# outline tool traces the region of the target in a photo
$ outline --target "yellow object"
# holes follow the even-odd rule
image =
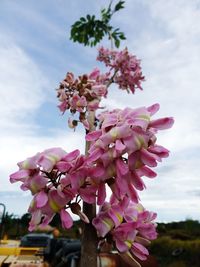
[[[0,267],[3,266],[22,267],[26,266],[27,267],[44,267],[44,260],[41,253],[41,248],[35,247],[19,247],[19,241],[13,240],[1,240],[0,245]]]
[[[0,247],[0,255],[11,255],[15,256],[24,255],[35,255],[39,250],[39,248],[32,248],[28,247],[30,248],[20,247]]]
[[[4,241],[8,239],[8,237],[6,233],[3,237],[3,239]]]

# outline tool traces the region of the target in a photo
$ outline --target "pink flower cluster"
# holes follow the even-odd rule
[[[149,240],[154,240],[157,236],[156,230],[156,226],[153,221],[156,217],[155,213],[145,210],[141,204],[137,204],[130,201],[126,196],[119,202],[113,195],[109,203],[105,202],[98,213],[96,218],[93,219],[93,224],[97,231],[99,237],[110,240],[113,240],[117,249],[120,253],[125,253],[131,257],[135,256],[141,260],[145,260],[149,253],[145,246],[149,244]]]
[[[23,161],[18,163],[19,169],[18,171],[10,175],[10,179],[11,183],[22,181],[21,190],[30,190],[33,196],[33,199],[28,210],[32,215],[29,228],[30,231],[37,228],[38,225],[45,226],[51,221],[55,213],[59,213],[61,218],[63,228],[70,228],[73,223],[71,216],[66,210],[66,207],[70,208],[72,212],[80,216],[85,222],[89,222],[86,216],[82,213],[79,205],[76,201],[72,202],[75,196],[79,195],[83,200],[89,203],[95,203],[95,192],[92,188],[88,189],[87,184],[87,170],[85,166],[85,158],[80,154],[79,150],[72,151],[71,153],[67,153],[60,148],[45,149],[45,151]]]
[[[58,107],[63,114],[68,109],[73,115],[78,112],[79,114],[78,119],[69,119],[68,124],[70,128],[75,128],[80,121],[88,131],[90,123],[89,119],[88,112],[96,110],[100,108],[100,102],[102,97],[106,97],[108,92],[108,88],[112,83],[116,83],[120,89],[124,89],[128,92],[134,93],[136,88],[142,89],[141,82],[144,81],[144,76],[142,74],[139,60],[128,52],[127,48],[121,51],[116,51],[103,48],[99,48],[99,53],[97,60],[104,62],[109,69],[104,75],[100,73],[99,69],[95,69],[89,74],[82,75],[75,79],[73,73],[68,72],[64,80],[60,84],[59,88],[57,90],[57,97],[61,103]]]
[[[99,54],[97,58],[98,61],[104,62],[106,66],[110,68],[109,72],[114,72],[113,78],[113,82],[119,85],[119,88],[134,93],[136,88],[138,88],[142,90],[141,83],[144,79],[140,65],[140,60],[137,59],[136,56],[132,55],[129,53],[127,48],[121,51],[110,50],[103,47],[102,46],[99,50]]]
[[[148,252],[144,246],[151,240],[156,238],[155,225],[152,221],[155,219],[156,215],[145,210],[139,202],[138,190],[143,190],[145,185],[142,179],[143,176],[153,178],[157,175],[151,168],[157,166],[157,163],[169,155],[169,151],[156,143],[156,134],[158,130],[170,128],[174,122],[173,118],[164,118],[152,120],[151,116],[155,114],[159,109],[159,105],[155,104],[147,108],[143,107],[136,109],[127,108],[123,110],[118,109],[111,112],[107,111],[102,113],[98,116],[99,124],[99,130],[91,132],[86,135],[86,139],[90,144],[89,154],[86,156],[80,155],[79,150],[75,150],[69,153],[60,148],[54,148],[45,150],[45,151],[23,161],[18,163],[19,170],[9,176],[11,183],[21,181],[21,190],[30,190],[33,196],[33,199],[29,207],[29,212],[33,215],[30,223],[29,230],[36,229],[38,225],[45,226],[50,222],[56,213],[60,214],[63,228],[70,228],[73,223],[71,216],[66,209],[69,208],[74,213],[80,216],[83,221],[89,223],[87,216],[82,212],[79,203],[79,199],[91,204],[96,203],[102,206],[98,215],[92,222],[97,231],[99,237],[112,240],[119,252],[124,253],[131,257],[135,256],[142,260],[146,259]],[[106,184],[110,187],[113,194],[110,203],[105,203],[106,193]]]
[[[89,152],[89,156],[87,160],[89,164],[93,164],[90,175],[95,182],[99,184],[98,197],[98,204],[102,205],[105,199],[105,184],[108,184],[116,198],[121,199],[126,195],[134,202],[138,202],[139,197],[136,190],[142,190],[146,187],[141,177],[146,176],[153,179],[157,174],[150,168],[157,166],[157,162],[161,162],[163,158],[168,157],[169,151],[156,143],[156,134],[158,130],[166,129],[171,127],[174,121],[173,118],[166,118],[151,120],[151,116],[158,111],[160,105],[156,104],[147,108],[145,107],[135,109],[127,108],[123,110],[115,110],[111,112],[104,112],[99,115],[100,129],[87,134],[85,139],[92,142]]]
[[[69,109],[71,113],[74,114],[77,112],[80,114],[78,120],[69,120],[69,125],[71,128],[75,128],[79,121],[83,123],[86,129],[90,128],[87,119],[87,111],[94,111],[98,109],[100,101],[102,97],[106,97],[107,93],[107,88],[106,83],[108,79],[107,75],[100,74],[100,71],[97,69],[95,69],[88,75],[79,76],[76,80],[74,77],[73,73],[67,73],[65,79],[61,82],[59,87],[57,90],[57,95],[60,102],[59,109],[64,112]]]

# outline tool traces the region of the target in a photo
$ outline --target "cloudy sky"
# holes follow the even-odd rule
[[[27,0],[12,1],[8,0],[0,0],[0,155],[0,202],[5,204],[9,213],[20,215],[26,212],[31,198],[29,193],[20,191],[18,184],[11,185],[8,178],[9,174],[17,170],[16,163],[46,148],[60,146],[69,151],[78,147],[84,152],[84,137],[80,128],[74,133],[67,129],[66,116],[61,116],[56,106],[57,102],[55,89],[68,70],[78,74],[87,73],[95,67],[96,48],[86,48],[81,45],[72,43],[69,39],[70,25],[82,16],[88,14],[98,14],[99,9],[105,6],[109,2],[105,0],[92,1],[70,0],[45,0],[41,1]],[[158,212],[158,221],[182,220],[187,218],[200,219],[200,122],[199,118],[200,112],[200,87],[200,0],[167,0],[126,0],[125,9],[114,16],[112,22],[116,27],[120,26],[121,30],[125,32],[127,39],[121,47],[127,46],[131,52],[137,55],[142,61],[143,72],[146,78],[144,85],[144,91],[131,95],[112,89],[109,94],[109,98],[104,103],[110,108],[116,108],[146,106],[159,102],[161,106],[158,116],[173,116],[176,122],[173,128],[159,135],[159,143],[170,149],[172,155],[157,167],[158,177],[154,180],[146,180],[147,190],[141,194],[141,198],[146,208]],[[110,45],[104,40],[105,45]]]

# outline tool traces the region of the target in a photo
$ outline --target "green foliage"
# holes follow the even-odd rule
[[[199,221],[195,220],[185,220],[187,221],[173,222],[165,224],[163,223],[158,223],[158,225],[157,229],[160,235],[164,235],[166,234],[172,238],[174,239],[189,240],[200,238],[200,225]]]
[[[157,259],[160,267],[187,267],[185,266],[199,267],[200,257],[200,222],[196,220],[187,220],[185,221],[176,222],[166,223],[168,224],[163,223],[159,223],[157,228],[159,235],[158,239],[152,242],[150,249],[150,253],[154,255]]]
[[[200,239],[192,240],[175,240],[171,238],[168,236],[163,236],[152,242],[150,250],[153,255],[155,255],[159,262],[159,267],[180,266],[175,264],[177,262],[181,262],[185,264],[185,266],[190,266],[197,267],[199,266],[200,258]]]
[[[30,213],[26,213],[20,217],[18,217],[15,215],[6,213],[2,225],[1,223],[2,238],[5,234],[7,235],[9,239],[19,239],[24,235],[29,233],[28,228],[31,217]],[[50,225],[53,227],[56,227],[59,231],[61,236],[71,238],[78,238],[80,237],[78,231],[78,230],[81,226],[81,222],[79,221],[75,221],[73,226],[71,229],[65,230],[62,227],[60,218],[59,214],[56,214],[53,219]]]
[[[124,33],[119,30],[119,28],[114,29],[110,24],[110,21],[114,13],[124,8],[124,1],[120,0],[115,6],[112,10],[112,0],[110,3],[107,9],[105,8],[101,10],[101,19],[97,19],[94,14],[92,16],[88,14],[86,17],[82,17],[71,26],[71,34],[70,39],[74,41],[74,42],[78,42],[83,44],[86,46],[94,46],[102,40],[104,36],[108,36],[109,39],[114,41],[115,46],[119,48],[120,42],[120,40],[122,40],[126,39]]]

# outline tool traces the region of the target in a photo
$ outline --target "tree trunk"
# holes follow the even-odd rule
[[[97,267],[97,237],[96,230],[93,226],[92,223],[88,224],[84,224],[83,234],[82,238],[81,249],[81,267]],[[96,205],[94,204],[83,203],[83,211],[88,217],[90,221],[91,222],[92,220],[92,218],[94,218],[96,214]]]
[[[96,203],[92,204],[90,204],[83,202],[83,211],[87,216],[90,222],[89,224],[84,223],[81,246],[81,267],[97,267],[97,247],[98,243],[97,234],[96,230],[92,224],[92,219],[97,216],[96,215]],[[88,119],[90,123],[90,127],[89,132],[94,131],[95,129],[95,125],[94,127],[95,121],[95,112],[89,112]],[[86,141],[85,152],[86,156],[88,153],[88,151],[91,143]]]

